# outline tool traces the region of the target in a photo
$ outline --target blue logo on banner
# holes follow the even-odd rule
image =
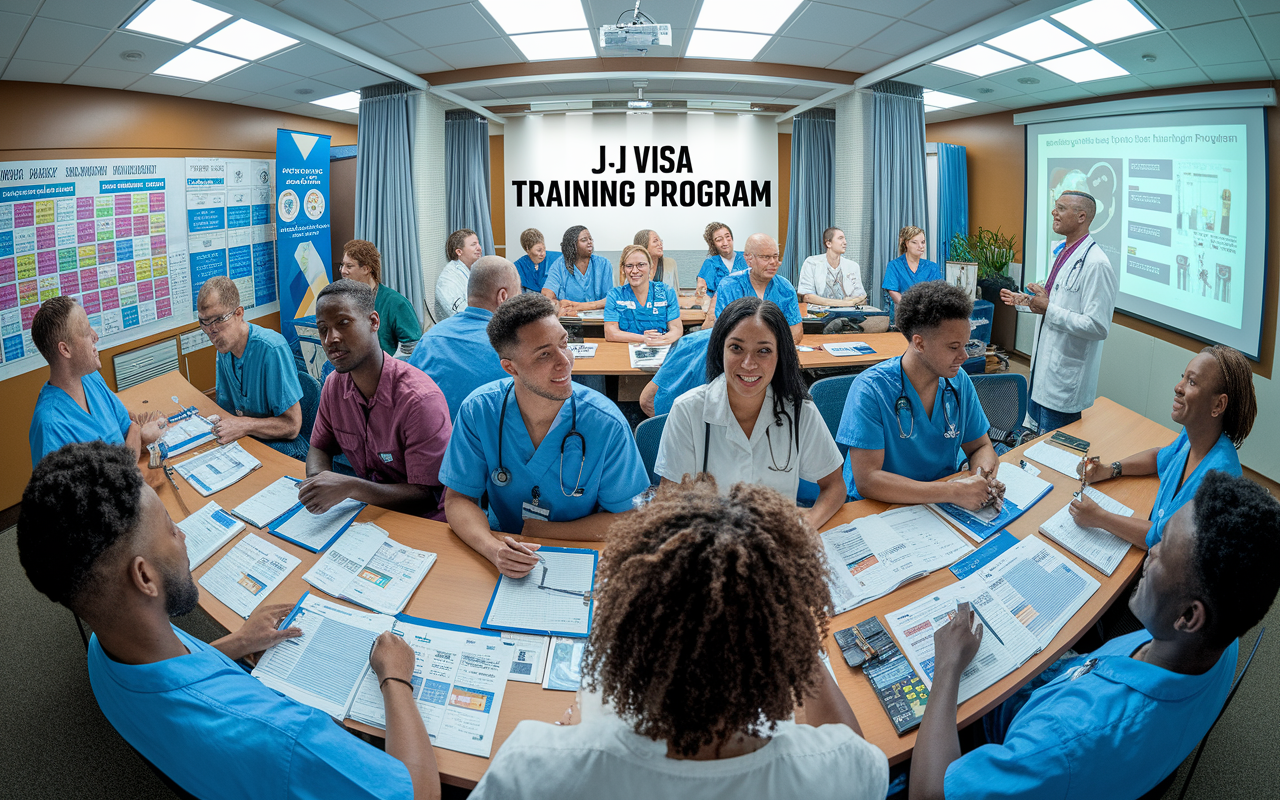
[[[329,196],[330,136],[278,129],[276,158],[277,242],[281,330],[289,341],[296,341],[296,332],[288,320],[314,315],[317,295],[330,281],[330,221]]]

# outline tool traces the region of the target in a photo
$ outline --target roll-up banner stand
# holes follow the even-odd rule
[[[298,339],[292,320],[315,315],[317,295],[331,282],[330,267],[331,254],[329,201],[330,181],[330,136],[278,129],[276,159],[277,218],[277,257],[280,300],[281,332],[291,343]]]

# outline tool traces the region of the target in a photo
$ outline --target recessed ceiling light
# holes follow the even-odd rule
[[[243,19],[240,19],[218,31],[200,43],[201,47],[249,60],[256,60],[299,41]]]
[[[128,30],[155,35],[185,43],[190,42],[211,28],[232,16],[192,0],[152,0],[152,2],[123,27]]]
[[[1127,71],[1097,51],[1089,50],[1040,62],[1040,66],[1077,83],[1128,75]]]
[[[981,45],[976,45],[936,61],[937,65],[968,73],[979,77],[1024,65],[1024,61]]]
[[[928,89],[923,90],[923,102],[926,107],[933,107],[936,109],[947,109],[966,104],[974,103],[975,101],[969,98]]]
[[[685,57],[749,61],[755,57],[770,39],[770,35],[706,30],[693,30]]]
[[[125,50],[120,55],[121,59],[126,61],[135,62],[143,60],[145,57],[145,53],[138,50]]]
[[[1051,16],[1051,17],[1095,44],[1103,43],[1159,29],[1142,11],[1127,0],[1092,0]]]
[[[596,54],[593,42],[588,30],[579,30],[526,34],[511,36],[512,40],[529,61],[569,59],[580,58],[594,58]]]
[[[337,95],[324,98],[309,102],[338,110],[349,111],[357,111],[360,103],[360,93],[352,91]]]
[[[200,81],[211,81],[247,63],[243,60],[195,48],[191,48],[181,53],[164,65],[155,70],[154,74]]]
[[[479,0],[481,4],[508,35],[527,33],[563,30],[584,29],[588,28],[581,0],[539,0],[535,3],[528,0]]]
[[[1040,83],[1040,79],[1033,77],[1026,77],[1018,78],[1017,81],[1019,84],[1028,85],[1035,85]]]
[[[1045,20],[1041,19],[989,40],[987,44],[1031,61],[1037,61],[1086,47],[1084,43]]]
[[[799,4],[799,0],[704,0],[695,28],[742,32],[774,34],[791,15]]]

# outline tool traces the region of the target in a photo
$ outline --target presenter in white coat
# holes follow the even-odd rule
[[[1095,198],[1082,191],[1061,192],[1052,211],[1054,233],[1066,238],[1055,250],[1055,260],[1045,285],[1029,284],[1030,295],[1002,290],[1001,298],[1007,305],[1028,306],[1030,311],[1040,316],[1032,355],[1029,415],[1042,434],[1081,419],[1081,412],[1096,400],[1098,375],[1104,342],[1109,333],[1117,288],[1117,276],[1107,256],[1088,232],[1096,211]]]

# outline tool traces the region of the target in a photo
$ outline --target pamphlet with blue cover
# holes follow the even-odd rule
[[[929,508],[974,540],[981,542],[1008,526],[1053,489],[1053,484],[1031,475],[1012,463],[1001,462],[997,477],[1005,486],[1003,502],[999,510],[992,506],[972,511],[950,503],[930,504]]]

